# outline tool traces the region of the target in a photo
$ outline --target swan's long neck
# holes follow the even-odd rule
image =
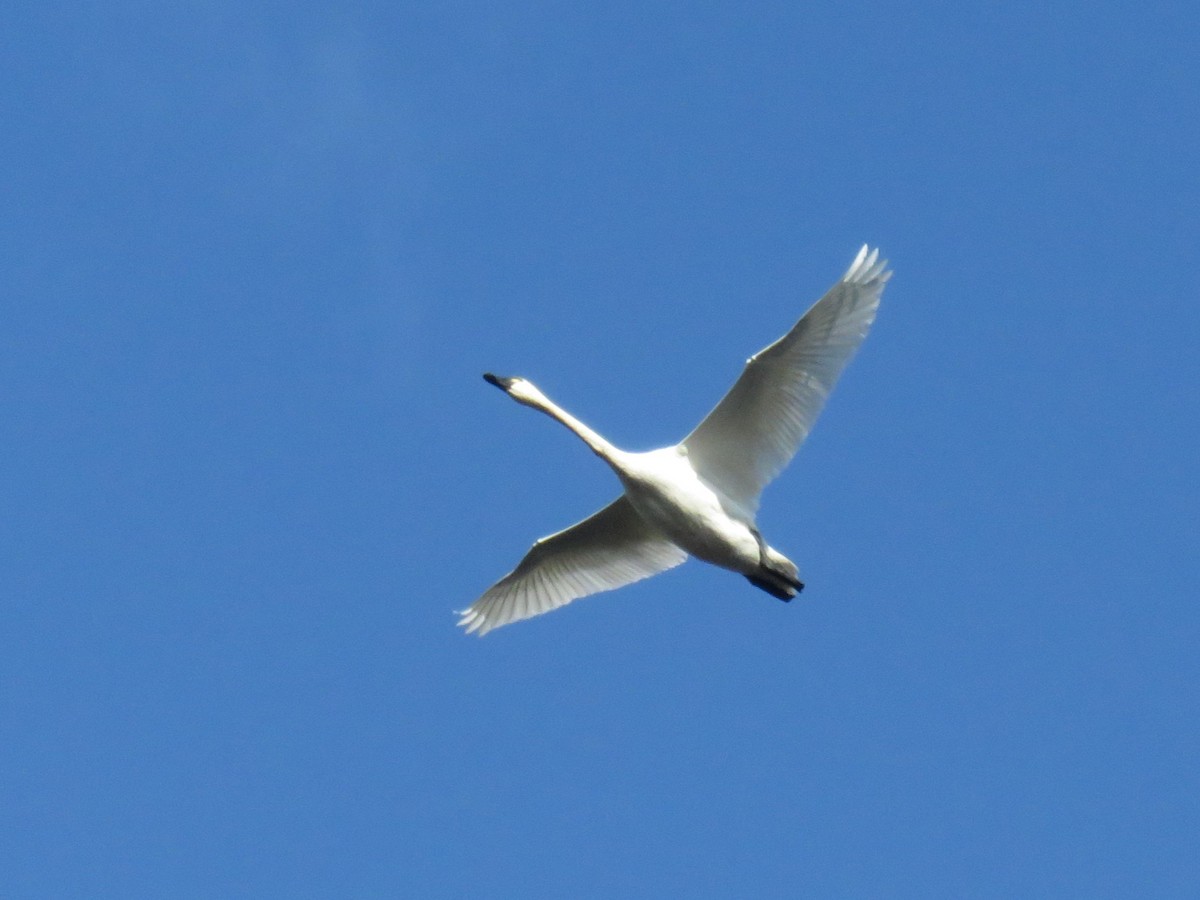
[[[535,386],[525,379],[499,377],[491,373],[485,373],[483,377],[489,383],[504,390],[515,401],[540,411],[561,423],[585,442],[594,453],[605,461],[621,476],[625,460],[628,455],[613,445],[592,429],[551,401]]]
[[[531,398],[527,401],[528,405],[543,412],[562,424],[574,433],[598,456],[610,464],[615,466],[622,455],[621,451],[588,426],[555,404],[539,392],[539,396]]]

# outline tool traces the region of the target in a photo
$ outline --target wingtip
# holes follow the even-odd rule
[[[492,627],[487,621],[486,615],[478,610],[470,608],[462,611],[455,611],[455,614],[460,616],[457,626],[464,628],[464,634],[474,634],[478,637],[484,636]]]
[[[871,249],[868,244],[863,244],[854,260],[842,278],[843,282],[858,284],[884,283],[891,277],[892,272],[887,268],[888,260],[879,258],[879,248]]]

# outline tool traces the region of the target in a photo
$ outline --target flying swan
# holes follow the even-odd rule
[[[783,337],[750,358],[732,389],[680,444],[647,452],[629,452],[618,448],[551,401],[527,379],[483,376],[519,403],[545,413],[571,430],[613,469],[625,489],[623,495],[588,518],[564,530],[536,541],[516,569],[496,583],[462,614],[458,624],[481,636],[493,629],[553,610],[581,597],[633,583],[681,564],[689,555],[744,575],[753,585],[786,602],[803,588],[796,565],[766,543],[754,522],[762,489],[784,469],[808,434],[843,369],[866,336],[891,273],[876,251],[863,246],[844,276]]]

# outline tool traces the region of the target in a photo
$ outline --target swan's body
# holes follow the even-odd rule
[[[676,446],[638,453],[621,450],[556,405],[527,380],[483,376],[520,403],[542,411],[570,429],[616,472],[625,494],[595,514],[565,530],[537,541],[515,570],[499,581],[462,614],[460,624],[482,636],[491,629],[552,610],[587,594],[613,589],[680,565],[689,555],[746,576],[752,583],[782,600],[791,600],[803,587],[794,564],[764,541],[754,522],[762,489],[787,465],[813,424],[841,372],[868,332],[890,273],[877,254],[864,246],[843,278],[799,320],[790,332],[751,358],[733,388],[691,434]]]

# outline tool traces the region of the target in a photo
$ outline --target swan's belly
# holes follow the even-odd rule
[[[659,473],[650,473],[637,478],[623,478],[628,498],[642,517],[685,551],[701,560],[736,571],[752,571],[758,568],[760,560],[759,544],[749,524],[731,516],[715,491],[698,478],[683,458],[663,477],[654,477]]]

